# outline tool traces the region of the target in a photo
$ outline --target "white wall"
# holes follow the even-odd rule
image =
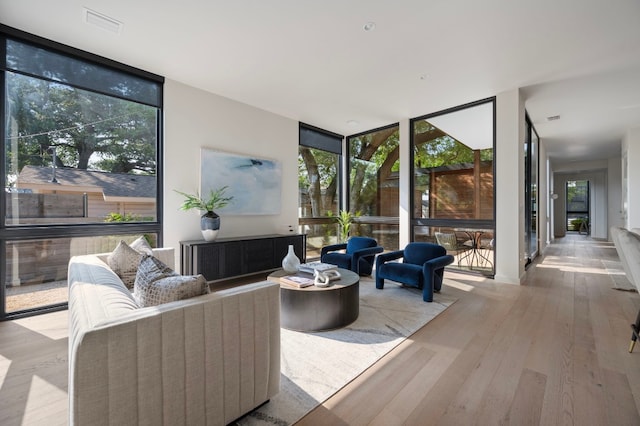
[[[405,247],[410,241],[412,212],[410,208],[411,202],[411,193],[410,189],[412,176],[411,175],[410,157],[411,153],[410,135],[411,129],[410,123],[408,119],[404,119],[399,122],[399,148],[400,152],[399,193],[399,243],[398,247]],[[348,176],[345,172],[344,176]]]
[[[549,221],[548,210],[549,200],[548,165],[546,147],[543,140],[539,140],[538,151],[539,155],[538,160],[538,183],[537,200],[538,204],[537,208],[538,222],[538,231],[537,235],[539,251],[538,255],[540,255],[544,252],[549,240]]]
[[[622,210],[622,161],[621,157],[616,157],[608,159],[607,175],[608,209],[608,229],[612,226],[620,227],[624,226],[624,220]],[[608,238],[610,241],[611,237],[609,234]]]
[[[622,143],[622,147],[623,157],[626,153],[627,166],[627,191],[626,195],[627,207],[627,216],[625,225],[628,229],[635,228],[640,228],[640,191],[637,190],[640,186],[640,127],[627,130],[627,132]],[[622,194],[622,199],[625,200],[625,194]]]
[[[555,172],[551,163],[548,157],[546,160],[548,169],[547,174],[547,182],[549,194],[548,209],[548,223],[547,230],[548,228],[547,244],[551,243],[555,238],[555,213],[557,201],[559,195],[555,193],[554,176]],[[555,200],[551,196],[551,192],[557,196]]]
[[[524,103],[518,89],[499,93],[496,98],[496,160],[496,261],[495,280],[502,282],[520,284],[524,277],[524,174],[524,152],[525,118]]]
[[[164,247],[176,247],[176,256],[179,256],[179,240],[202,239],[199,224],[199,214],[194,211],[185,212],[178,210],[183,198],[173,191],[194,192],[199,189],[200,148],[205,147],[233,153],[254,155],[281,161],[282,169],[282,207],[280,215],[250,216],[221,216],[221,228],[218,238],[279,233],[284,233],[285,226],[292,225],[297,229],[298,183],[297,173],[298,133],[298,122],[293,120],[167,79],[164,86],[164,151],[165,161],[164,174]]]

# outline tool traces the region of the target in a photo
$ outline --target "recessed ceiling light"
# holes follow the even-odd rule
[[[96,26],[102,29],[116,34],[120,34],[123,24],[117,20],[95,11],[85,8],[84,9],[84,21],[88,24]]]
[[[547,117],[547,121],[553,121],[558,120],[560,119],[560,115],[553,115],[555,116],[551,116]]]
[[[422,80],[427,80],[429,78],[429,74],[424,74],[419,77],[421,81]]]
[[[354,120],[348,120],[347,123],[349,126],[355,126],[359,124],[358,121]]]
[[[363,27],[364,31],[368,31],[366,32],[372,31],[375,29],[376,25],[374,22],[367,22]]]

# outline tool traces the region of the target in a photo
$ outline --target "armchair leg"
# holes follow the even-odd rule
[[[431,285],[425,285],[423,288],[423,301],[426,302],[433,302],[433,284]]]
[[[639,311],[635,323],[631,325],[632,330],[632,334],[629,349],[629,353],[633,352],[634,347],[639,335],[640,331],[640,309]]]
[[[383,289],[384,285],[384,279],[376,276],[376,288],[379,289]]]

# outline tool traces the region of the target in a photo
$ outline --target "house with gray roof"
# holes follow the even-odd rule
[[[25,193],[42,194],[73,195],[84,198],[84,216],[91,221],[101,221],[111,213],[132,214],[141,217],[156,217],[155,197],[157,181],[156,176],[148,175],[116,173],[61,167],[45,167],[26,165],[20,172],[17,178],[16,187],[20,193],[20,197],[27,196]],[[25,217],[21,212],[20,216]]]

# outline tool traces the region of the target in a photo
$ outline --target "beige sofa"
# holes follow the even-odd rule
[[[69,265],[69,425],[183,425],[224,425],[252,410],[278,393],[280,382],[280,310],[279,285],[265,281],[153,307],[138,308],[130,292],[106,263],[106,255],[73,256]],[[154,254],[169,265],[173,265],[174,249],[156,249]]]
[[[624,228],[610,227],[610,233],[618,254],[627,278],[636,288],[640,293],[640,234],[638,229],[634,228],[630,231]],[[640,312],[639,310],[635,323],[631,325],[633,331],[629,347],[629,352],[633,351],[640,332]]]

